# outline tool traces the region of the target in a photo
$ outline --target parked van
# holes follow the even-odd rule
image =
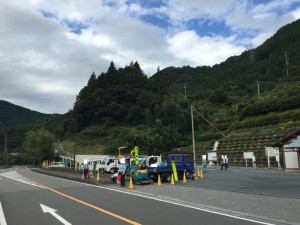
[[[50,167],[65,167],[64,163],[62,162],[51,162],[49,166]]]

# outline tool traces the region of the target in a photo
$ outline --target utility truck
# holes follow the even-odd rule
[[[103,172],[109,173],[112,174],[116,173],[118,171],[120,163],[118,158],[114,157],[110,157],[100,161],[100,171]]]
[[[176,169],[178,176],[179,177],[183,177],[183,173],[185,172],[186,174],[186,178],[188,179],[192,178],[192,177],[194,173],[194,165],[193,158],[191,154],[183,153],[173,153],[167,155],[166,163],[160,163],[159,165],[155,166],[148,166],[147,170],[149,177],[155,180],[157,180],[159,174],[162,181],[169,181],[171,180],[172,172],[173,174],[172,162],[176,165]]]

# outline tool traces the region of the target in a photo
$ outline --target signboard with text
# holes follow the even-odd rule
[[[208,152],[208,161],[217,161],[217,153],[215,152]]]
[[[253,159],[254,155],[254,152],[243,152],[243,155],[244,159]]]

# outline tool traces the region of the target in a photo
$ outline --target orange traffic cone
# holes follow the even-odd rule
[[[98,183],[100,180],[100,174],[98,169],[96,180]]]
[[[205,178],[203,176],[202,169],[200,172],[200,179],[201,179]]]
[[[171,185],[175,185],[174,176],[172,172],[171,181]]]
[[[200,170],[198,167],[197,177],[200,178],[201,177]]]
[[[132,177],[130,175],[130,183],[129,188],[130,190],[135,189],[133,185]]]
[[[158,181],[157,185],[158,187],[162,186],[161,179],[160,178],[160,174],[158,174]]]
[[[184,171],[183,176],[183,181],[181,182],[186,183],[187,183],[186,174]]]

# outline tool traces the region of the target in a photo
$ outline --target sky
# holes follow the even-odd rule
[[[260,45],[276,33],[279,28],[300,18],[300,0],[157,0],[4,0],[0,0],[0,99],[36,111],[49,114],[56,113],[64,114],[71,109],[79,92],[87,83],[93,72],[97,75],[107,71],[112,60],[118,69],[136,61],[150,78],[156,72],[158,67],[162,69],[170,66],[179,67],[188,65],[192,67],[203,66],[211,66],[223,62],[230,56],[239,55],[243,52]]]

